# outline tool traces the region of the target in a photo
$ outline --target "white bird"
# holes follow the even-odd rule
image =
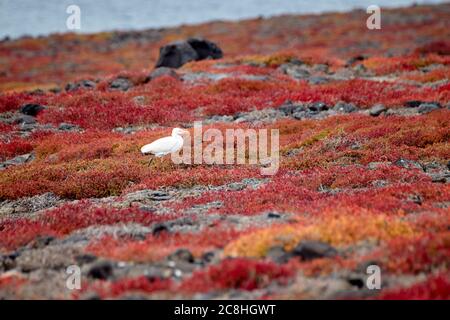
[[[168,154],[170,154],[178,151],[182,148],[183,144],[183,135],[188,134],[189,132],[180,128],[174,128],[172,131],[171,136],[161,138],[156,140],[149,144],[145,145],[141,148],[141,153],[145,155],[150,153],[156,157],[162,157]],[[150,165],[154,158],[150,158],[149,165]]]

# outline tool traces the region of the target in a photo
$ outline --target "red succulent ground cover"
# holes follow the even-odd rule
[[[36,38],[0,42],[0,298],[118,298],[138,296],[149,298],[308,298],[449,299],[450,215],[449,207],[450,107],[450,4],[384,10],[382,31],[366,30],[364,12],[280,17],[237,22],[220,22],[169,29],[83,35],[67,34]],[[176,126],[190,128],[194,120],[204,120],[204,128],[279,129],[281,166],[274,176],[261,176],[258,165],[174,165],[168,158],[156,160],[149,166],[139,147],[167,134]],[[179,77],[164,76],[147,81],[161,46],[173,40],[194,36],[202,35],[220,45],[226,55],[223,59],[192,62],[177,70]],[[371,290],[353,284],[354,275],[366,281],[365,265],[376,264],[382,269],[382,290]],[[299,118],[280,113],[287,104],[306,105],[318,102],[328,105],[329,111]],[[307,241],[329,246],[337,254],[309,259],[295,252],[298,245]],[[73,292],[64,287],[66,266],[75,264],[82,266],[82,290]],[[21,120],[20,107],[30,103],[46,106],[34,119]],[[112,90],[109,83],[120,76],[133,84],[127,91]],[[92,79],[95,87],[64,90],[65,84]],[[352,103],[355,112],[331,111],[335,105]],[[375,104],[382,104],[388,110],[374,117],[369,111]],[[433,109],[423,112],[414,103],[433,103]],[[31,153],[29,160],[17,163],[13,158]],[[307,76],[294,76],[300,67]],[[43,269],[53,277],[41,276]],[[326,78],[316,83],[311,77]]]

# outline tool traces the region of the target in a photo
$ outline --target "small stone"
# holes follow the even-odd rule
[[[88,272],[88,276],[95,279],[106,280],[112,277],[113,275],[113,266],[111,262],[107,261],[100,261],[92,266],[89,270]]]
[[[415,161],[401,158],[396,161],[392,163],[395,165],[406,169],[418,169],[423,170],[423,166],[419,163]]]
[[[389,185],[389,182],[385,180],[376,180],[371,182],[372,186],[374,186],[376,188],[381,188],[386,186]]]
[[[0,170],[6,168],[10,166],[14,166],[24,164],[33,160],[34,158],[33,152],[28,154],[24,154],[8,160],[2,163],[0,163]]]
[[[127,91],[129,89],[133,86],[133,83],[128,79],[123,77],[119,77],[119,78],[113,80],[110,84],[110,89],[115,90]]]
[[[281,215],[278,213],[274,212],[270,212],[267,214],[267,218],[272,219],[277,219],[281,218]]]
[[[182,270],[178,269],[175,269],[173,273],[173,276],[177,278],[181,278],[183,274]]]
[[[17,251],[6,255],[0,256],[0,271],[4,271],[2,272],[8,271],[13,269],[17,267],[16,258],[21,254]]]
[[[294,112],[292,116],[294,116],[292,117],[298,120],[300,120],[306,117],[306,112],[302,111],[296,111],[298,112]]]
[[[288,100],[282,105],[278,108],[281,111],[285,114],[287,115],[291,115],[297,107],[293,102]]]
[[[308,106],[309,110],[310,110],[314,112],[320,112],[328,110],[329,108],[325,103],[321,102],[315,102]]]
[[[75,256],[75,258],[76,262],[81,265],[91,263],[97,260],[97,258],[95,255],[89,254],[82,254]]]
[[[233,121],[236,123],[241,123],[246,122],[249,120],[245,117],[239,117]]]
[[[95,82],[91,80],[83,80],[79,81],[79,83],[80,87],[85,88],[95,88],[96,86],[96,82]]]
[[[59,130],[65,131],[69,131],[74,129],[78,127],[77,126],[73,124],[67,123],[60,123],[58,127]]]
[[[430,176],[432,180],[432,182],[437,183],[446,183],[449,178],[450,180],[450,174],[448,173],[436,173],[434,174],[430,174]]]
[[[52,236],[39,236],[31,242],[29,243],[27,247],[34,249],[44,248],[45,247],[55,240],[56,238]]]
[[[70,83],[66,84],[65,89],[68,92],[73,91],[79,89],[93,89],[96,87],[96,83],[94,81],[90,80],[82,80],[74,83]]]
[[[334,111],[346,113],[351,113],[356,111],[359,109],[353,104],[340,101],[338,102],[337,102],[333,108]]]
[[[283,264],[287,262],[293,257],[293,253],[286,252],[282,246],[274,246],[267,251],[266,257],[277,263]]]
[[[217,256],[215,252],[213,251],[208,251],[203,254],[201,258],[202,262],[206,264],[214,262],[217,258]]]
[[[34,117],[30,115],[20,115],[22,116],[18,116],[14,119],[14,123],[19,124],[35,124],[37,122],[35,118],[36,117]]]
[[[329,78],[317,76],[311,76],[313,77],[309,77],[307,80],[309,83],[314,85],[323,84],[330,82]]]
[[[138,105],[145,105],[146,98],[144,97],[146,96],[136,96],[132,98],[133,102]]]
[[[160,191],[155,191],[150,195],[150,199],[156,201],[163,201],[171,199],[171,197],[168,193]]]
[[[313,66],[313,70],[319,72],[324,72],[324,73],[328,72],[329,68],[329,65],[327,64],[317,64]]]
[[[419,205],[421,205],[423,201],[422,197],[419,195],[412,195],[408,197],[408,201],[409,200]]]
[[[126,197],[128,201],[133,202],[144,202],[149,200],[156,201],[161,201],[168,200],[172,197],[167,193],[162,191],[154,190],[150,190],[144,189],[146,190],[142,190],[127,194]]]
[[[337,256],[338,252],[335,248],[326,243],[318,241],[302,241],[296,246],[292,252],[293,255],[299,257],[303,260],[312,260],[317,258],[332,257]]]
[[[347,279],[348,283],[353,286],[357,287],[359,289],[363,288],[365,285],[365,279],[362,277],[355,275],[348,277]]]
[[[418,113],[422,114],[426,114],[433,111],[441,108],[440,104],[434,103],[422,103],[418,108]]]
[[[358,55],[353,57],[348,60],[347,59],[346,65],[347,67],[353,65],[354,63],[362,61],[366,59],[367,58],[363,55]]]
[[[386,111],[387,109],[384,105],[380,104],[376,104],[369,110],[369,114],[372,116],[378,116],[382,113]]]
[[[32,116],[35,117],[41,111],[45,109],[45,107],[41,105],[37,104],[25,104],[20,108],[20,112],[26,115]]]
[[[176,262],[181,262],[194,263],[195,260],[194,257],[190,251],[186,249],[178,249],[167,257],[168,260]]]
[[[424,102],[417,100],[410,100],[412,101],[408,101],[404,103],[404,106],[408,108],[415,108],[419,107],[423,102],[424,104]]]
[[[163,232],[169,232],[169,228],[163,223],[158,223],[153,227],[152,232],[152,233],[155,237],[156,236],[160,235]]]

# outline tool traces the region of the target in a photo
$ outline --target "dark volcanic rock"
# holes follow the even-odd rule
[[[161,191],[155,191],[150,195],[150,199],[156,201],[163,201],[171,199],[171,197],[168,193]]]
[[[209,59],[219,59],[223,57],[223,53],[221,49],[214,43],[208,40],[204,39],[195,38],[191,38],[187,40],[187,41],[196,52],[198,56],[198,60]]]
[[[358,288],[359,289],[363,288],[365,284],[364,278],[359,276],[353,275],[355,276],[350,276],[347,280],[349,284],[353,286]]]
[[[337,102],[333,108],[334,111],[346,113],[351,113],[356,111],[359,109],[352,103],[348,103],[340,101],[341,102]]]
[[[410,100],[412,101],[408,101],[404,103],[404,106],[410,108],[415,108],[419,107],[423,102],[424,104],[424,102],[416,100]]]
[[[167,225],[163,223],[156,223],[152,230],[152,234],[155,236],[159,235],[164,232],[169,232],[169,229]]]
[[[17,264],[15,260],[19,256],[19,252],[15,252],[7,255],[0,256],[0,271],[7,271],[15,268]]]
[[[106,280],[112,277],[113,275],[113,266],[111,262],[107,261],[103,261],[96,263],[90,268],[88,272],[88,276],[95,279]]]
[[[163,67],[178,68],[190,61],[195,61],[209,58],[216,59],[222,58],[223,54],[221,49],[214,43],[210,41],[202,39],[191,38],[186,41],[178,41],[167,44],[160,49],[160,55],[155,68]]]
[[[346,66],[350,66],[356,63],[357,62],[358,62],[362,61],[366,59],[366,56],[362,55],[358,55],[356,56],[355,56],[351,58],[346,62]]]
[[[272,219],[277,219],[281,218],[281,215],[278,213],[274,212],[270,212],[267,214],[267,218]]]
[[[115,90],[127,91],[129,89],[133,86],[133,84],[129,79],[121,77],[118,78],[113,80],[110,84],[110,89]]]
[[[308,106],[309,110],[310,110],[314,112],[320,112],[328,110],[329,108],[325,103],[321,102],[315,102]]]
[[[160,49],[160,55],[158,60],[156,64],[156,68],[163,67],[176,68],[180,67],[188,62],[198,60],[198,55],[196,51],[192,47],[190,44],[184,41],[180,41],[172,43],[165,46]]]
[[[90,80],[81,80],[81,81],[69,83],[65,85],[65,90],[69,92],[72,91],[79,89],[93,89],[96,87],[96,83],[94,81]]]
[[[45,107],[41,105],[37,104],[25,104],[20,108],[20,112],[26,115],[31,116],[35,116],[41,111],[45,109]]]
[[[302,241],[296,246],[292,252],[293,255],[299,257],[303,260],[312,260],[317,258],[332,257],[336,256],[338,253],[336,249],[326,243],[318,241]]]

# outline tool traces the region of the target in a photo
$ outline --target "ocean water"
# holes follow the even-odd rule
[[[356,8],[366,8],[373,3],[383,7],[394,7],[407,6],[413,3],[433,3],[446,2],[439,0],[424,0],[420,1],[404,0],[263,0],[40,0],[0,0],[0,38],[7,36],[14,38],[26,35],[37,36],[56,32],[61,33],[68,32],[66,21],[69,15],[66,11],[67,6],[74,4],[79,6],[81,10],[81,29],[76,32],[89,33],[111,30],[135,30],[148,28],[176,26],[183,24],[192,24],[216,20],[236,20],[260,16],[264,17],[289,13],[319,13],[329,11],[346,11]]]

